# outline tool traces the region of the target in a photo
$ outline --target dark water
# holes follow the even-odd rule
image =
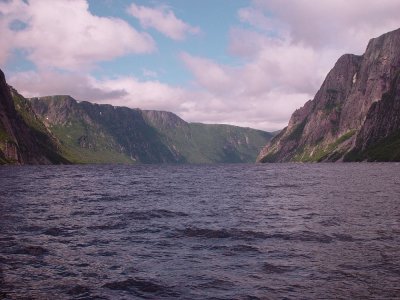
[[[134,166],[1,167],[0,174],[0,298],[13,299],[400,299],[400,164],[279,164],[275,165],[158,166]]]

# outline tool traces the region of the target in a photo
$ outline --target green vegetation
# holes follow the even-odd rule
[[[128,164],[134,162],[123,153],[117,151],[112,138],[108,135],[93,127],[86,124],[81,120],[73,120],[68,123],[68,125],[62,125],[58,124],[50,127],[51,132],[61,141],[61,154],[73,163],[81,164],[88,163],[123,163]],[[86,144],[80,143],[81,137],[87,137],[87,141]]]
[[[341,105],[333,101],[329,101],[326,105],[323,110],[323,112],[325,115],[329,115],[332,111],[339,112],[341,111]]]
[[[9,136],[5,130],[1,125],[1,122],[0,125],[0,143],[3,142],[7,141],[9,138]]]
[[[9,163],[1,154],[3,154],[0,152],[0,156],[1,155],[0,158],[0,165],[3,165]]]
[[[29,136],[34,142],[37,146],[41,153],[43,155],[53,163],[57,164],[60,163],[69,163],[69,161],[62,156],[59,152],[57,142],[52,136],[42,121],[37,117],[32,108],[30,101],[25,98],[14,91],[12,94],[15,107],[19,118],[21,118],[21,122],[25,123],[29,132]],[[27,152],[32,151],[32,149],[28,149],[30,145],[25,145],[26,141],[22,140],[18,142],[21,150]]]
[[[303,133],[305,127],[307,123],[307,118],[306,118],[299,124],[295,127],[295,128],[290,134],[287,138],[289,140],[296,140],[296,141],[300,139]]]
[[[312,148],[302,149],[294,156],[293,160],[299,162],[320,162],[328,159],[331,161],[335,161],[343,156],[344,153],[338,151],[337,147],[349,139],[355,134],[356,130],[351,130],[341,136],[334,142],[326,146],[321,145],[317,145]]]
[[[191,145],[186,143],[185,147],[181,148],[186,149],[188,162],[204,162],[208,163],[213,162],[254,162],[261,150],[272,136],[266,132],[251,129],[225,125],[211,125],[205,124],[193,123],[189,125],[191,133],[192,141]]]
[[[13,97],[15,107],[18,113],[29,127],[38,131],[46,134],[48,133],[46,128],[42,122],[38,119],[37,119],[35,114],[33,112],[30,102],[20,95],[14,92]]]
[[[372,145],[368,149],[364,151],[354,150],[348,153],[345,157],[345,161],[369,161],[388,162],[393,161],[400,162],[400,133],[397,133],[390,136],[376,144]]]
[[[274,153],[270,153],[263,157],[260,161],[262,163],[273,163],[277,161],[278,154],[275,151]]]
[[[339,145],[351,138],[356,132],[356,130],[350,130],[350,131],[343,135],[337,140],[333,143],[333,147],[335,148]]]
[[[152,111],[144,111],[106,105],[100,105],[84,102],[79,103],[64,96],[54,96],[32,102],[36,111],[49,112],[40,116],[42,120],[49,123],[49,129],[59,142],[62,155],[72,163],[190,163],[255,162],[256,158],[263,146],[268,142],[272,135],[263,131],[226,125],[188,124],[172,113]]]

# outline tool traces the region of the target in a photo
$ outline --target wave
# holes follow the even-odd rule
[[[284,273],[291,272],[297,269],[297,267],[291,266],[281,265],[277,265],[268,263],[264,263],[263,266],[263,271],[265,271],[267,273],[273,273],[280,274]]]
[[[238,239],[244,239],[265,238],[266,236],[264,233],[252,231],[248,231],[235,229],[206,229],[193,227],[189,227],[182,230],[176,230],[176,237],[191,237],[210,238],[214,238],[223,239],[227,238]]]
[[[330,243],[334,240],[331,236],[319,233],[309,231],[305,231],[290,233],[282,233],[268,234],[261,232],[245,230],[231,229],[208,229],[204,228],[188,227],[188,228],[177,230],[173,237],[193,237],[197,238],[220,239],[238,239],[242,240],[263,239],[277,239],[291,241],[313,242],[324,243]]]
[[[122,222],[111,222],[99,225],[88,226],[88,229],[101,230],[108,230],[123,229],[127,227],[129,225],[125,222],[121,221]]]
[[[138,210],[129,212],[124,215],[125,217],[129,219],[140,220],[148,220],[158,218],[171,218],[182,217],[186,217],[189,215],[188,214],[181,212],[173,211],[162,209],[157,209],[155,210],[150,210],[144,211]]]
[[[18,246],[14,248],[10,249],[10,253],[14,254],[18,254],[36,256],[41,256],[49,254],[49,250],[40,246],[31,245],[27,245],[25,246]]]
[[[116,281],[104,284],[103,287],[113,290],[119,290],[128,292],[135,296],[140,297],[152,299],[155,297],[179,297],[179,293],[175,292],[171,287],[164,285],[153,280],[144,279],[140,278],[129,278],[122,281]]]
[[[74,235],[69,230],[61,228],[53,227],[51,228],[46,229],[43,233],[46,235],[57,237],[60,236],[64,237],[68,237]]]

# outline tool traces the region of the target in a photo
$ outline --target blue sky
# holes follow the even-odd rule
[[[152,55],[142,55],[141,57],[127,56],[116,59],[110,62],[100,63],[101,69],[96,71],[95,76],[110,75],[133,75],[144,80],[150,77],[144,75],[143,70],[152,71],[158,74],[157,78],[166,83],[178,85],[187,84],[192,76],[180,59],[179,54],[183,51],[196,55],[205,56],[227,64],[240,64],[240,59],[230,55],[227,50],[230,27],[239,22],[235,12],[249,4],[249,0],[215,0],[210,10],[210,1],[198,1],[176,0],[174,1],[135,1],[136,5],[152,6],[165,5],[171,8],[177,17],[201,28],[201,33],[189,36],[184,40],[177,42],[168,38],[154,29],[150,29],[149,32],[157,42],[158,51]],[[140,28],[140,23],[126,11],[132,1],[118,0],[114,1],[102,0],[89,0],[89,8],[92,13],[101,16],[107,17],[111,16],[123,19],[136,28]]]
[[[308,0],[116,0],[0,0],[0,66],[10,84],[27,97],[61,94],[68,94],[79,100],[138,108],[172,111],[189,122],[224,123],[275,131],[284,127],[293,111],[313,97],[327,73],[341,55],[345,53],[362,54],[369,39],[400,27],[400,0],[364,0],[361,7],[358,1],[336,0],[314,1]]]

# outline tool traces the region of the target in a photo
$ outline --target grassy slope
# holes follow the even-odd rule
[[[156,111],[152,120],[143,117],[140,111],[106,105],[97,105],[86,102],[63,104],[63,96],[47,97],[49,98],[39,101],[49,101],[48,105],[53,108],[52,117],[56,112],[61,120],[49,125],[51,132],[60,141],[62,154],[70,161],[74,163],[133,163],[138,162],[151,163],[170,162],[191,163],[254,162],[260,150],[271,138],[272,134],[258,130],[226,125],[188,124],[171,113],[158,114]],[[42,119],[45,121],[46,112]]]
[[[192,163],[221,163],[254,162],[258,154],[264,145],[268,142],[272,135],[263,131],[227,125],[214,125],[195,123],[191,123],[186,125],[173,128],[158,128],[168,146],[175,150],[183,157],[185,162]]]
[[[393,162],[400,162],[400,133],[397,133],[390,136],[382,141],[378,143],[373,145],[366,150],[362,152],[353,151],[347,154],[344,161],[362,161]]]
[[[112,142],[107,141],[113,141],[112,137],[85,123],[80,120],[73,120],[67,125],[54,125],[49,128],[55,136],[61,141],[62,154],[73,163],[81,164],[88,163],[120,163],[129,164],[134,162],[126,154],[117,151],[117,146]],[[79,139],[82,137],[86,137],[89,144],[86,148],[80,146]]]
[[[71,109],[67,124],[53,124],[48,127],[61,143],[62,154],[73,163],[123,163],[127,164],[135,162],[124,153],[123,153],[111,134],[99,124],[89,122],[86,116],[86,112],[77,109],[72,111]],[[62,99],[58,99],[57,101],[62,101]]]
[[[51,107],[52,118],[58,120],[48,125],[51,131],[61,143],[62,152],[64,156],[74,163],[114,163],[131,164],[137,162],[149,163],[154,162],[163,162],[168,159],[172,160],[172,155],[161,142],[156,131],[145,123],[137,111],[108,105],[98,105],[87,102],[77,103],[68,96],[54,96],[41,99],[42,104],[35,105],[45,107],[44,112]],[[46,113],[42,117],[45,122]]]

